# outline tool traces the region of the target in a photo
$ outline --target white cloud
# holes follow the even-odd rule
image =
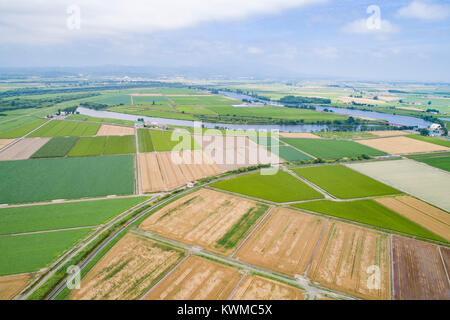
[[[247,50],[248,53],[253,54],[261,54],[265,52],[260,48],[256,47],[255,47],[248,47]]]
[[[318,48],[314,49],[314,52],[318,55],[324,58],[329,59],[334,59],[338,57],[338,49],[334,47],[325,47],[323,48]]]
[[[301,7],[307,5],[327,2],[327,0],[188,0],[76,0],[0,0],[0,32],[3,42],[11,41],[18,42],[51,42],[77,38],[114,36],[125,37],[135,34],[147,34],[162,31],[192,27],[205,22],[244,19],[252,16],[261,15],[275,14],[287,9]],[[67,8],[74,4],[78,5],[81,11],[81,30],[71,30],[67,29]]]
[[[371,26],[367,21],[367,19],[358,19],[344,26],[341,30],[346,33],[361,34],[382,34],[393,33],[398,32],[399,28],[395,25],[390,22],[391,21],[381,19],[378,27]]]
[[[424,20],[442,20],[446,18],[450,15],[450,6],[446,5],[435,4],[428,1],[415,0],[411,2],[408,6],[400,8],[397,13],[397,16],[403,18],[412,18]]]

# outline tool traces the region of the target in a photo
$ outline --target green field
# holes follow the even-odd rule
[[[366,224],[382,228],[440,241],[448,242],[417,224],[387,208],[373,200],[364,200],[340,202],[324,200],[305,203],[301,203],[292,205],[298,208],[333,216]]]
[[[21,273],[37,271],[47,266],[60,255],[72,247],[78,241],[86,236],[93,229],[79,229],[77,230],[72,230],[16,236],[0,237],[0,250],[2,254],[0,261],[0,275],[16,274]]]
[[[74,157],[95,156],[102,155],[104,150],[107,138],[106,136],[98,136],[94,137],[84,137],[80,138],[76,144],[68,154],[69,157]]]
[[[30,132],[43,124],[48,120],[44,119],[39,119],[29,123],[25,124],[21,126],[14,128],[0,134],[0,138],[5,138],[5,139],[22,137]]]
[[[341,165],[326,165],[322,166],[316,166],[299,168],[293,169],[294,172],[307,179],[336,197],[346,199],[395,194],[399,194],[401,192],[384,184],[346,167]]]
[[[445,138],[436,138],[427,136],[417,135],[407,135],[407,137],[422,141],[432,143],[437,145],[444,146],[450,148],[450,140]]]
[[[44,158],[63,157],[67,155],[67,154],[72,148],[78,140],[78,137],[54,137],[49,141],[30,157],[32,158]]]
[[[352,141],[342,140],[309,139],[299,138],[281,138],[279,139],[301,150],[318,158],[325,159],[339,159],[345,157],[351,157],[364,155],[377,156],[386,155],[386,153],[363,145]]]
[[[142,106],[131,106],[127,105],[123,106],[110,107],[106,111],[111,111],[129,114],[161,118],[177,119],[184,120],[197,120],[197,118],[192,115],[185,113],[177,112],[173,112],[158,110],[151,110],[147,108],[143,108]]]
[[[182,141],[183,145],[183,150],[189,150],[200,149],[200,148],[191,135],[179,134],[171,131],[153,130],[148,130],[150,131],[152,143],[154,147],[155,151],[172,151],[176,145],[179,145]]]
[[[30,137],[45,137],[68,136],[92,136],[96,134],[100,127],[100,124],[93,123],[79,122],[73,121],[53,120],[47,124],[31,134]]]
[[[317,199],[323,198],[323,195],[311,188],[307,185],[286,172],[280,170],[274,175],[262,175],[258,173],[249,174],[218,182],[212,185],[212,187],[224,190],[242,194],[275,202],[286,202]]]
[[[73,114],[66,118],[69,120],[75,120],[91,122],[98,122],[102,123],[115,124],[133,127],[134,126],[134,122],[133,121],[123,120],[108,118],[99,118],[78,114]]]
[[[0,209],[0,234],[12,234],[69,228],[93,226],[99,225],[105,223],[117,215],[138,204],[148,199],[148,197],[134,197],[126,198],[88,201],[21,207],[16,207]]]
[[[151,133],[151,131],[147,129],[138,129],[138,138],[139,152],[154,152],[155,150],[152,140]]]
[[[123,154],[132,154],[136,153],[136,143],[134,135],[129,135],[125,136],[108,136],[107,139],[106,144],[104,148],[103,155]]]
[[[287,161],[311,160],[312,160],[312,158],[305,154],[289,146],[284,146],[280,145],[279,148],[279,156]]]
[[[314,134],[324,138],[333,139],[350,139],[348,140],[359,138],[365,138],[376,137],[375,135],[369,132],[365,131],[327,131],[325,132],[314,132]]]
[[[65,158],[7,161],[0,162],[0,203],[16,203],[35,202],[56,199],[75,199],[87,197],[98,197],[110,195],[119,195],[132,194],[134,190],[134,156],[130,155],[115,156],[74,158]]]
[[[406,156],[409,158],[429,165],[446,171],[450,172],[450,152],[446,152],[442,153],[434,153]]]
[[[133,103],[136,104],[149,104],[149,105],[153,104],[154,101],[155,105],[160,104],[169,104],[170,102],[168,98],[163,96],[133,96]]]
[[[93,100],[94,102],[102,104],[118,105],[121,104],[131,104],[131,96],[126,94],[106,94]]]

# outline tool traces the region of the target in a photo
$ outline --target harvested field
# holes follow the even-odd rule
[[[201,246],[211,251],[226,255],[230,254],[251,227],[267,209],[267,206],[245,199],[202,188],[201,190],[177,200],[153,214],[140,225],[140,229],[153,231],[163,236],[194,245]]]
[[[238,282],[241,276],[237,269],[203,258],[192,256],[175,269],[169,276],[145,297],[146,300],[226,300]]]
[[[444,151],[450,151],[450,148],[406,137],[401,136],[399,137],[393,137],[374,139],[361,140],[357,140],[357,142],[369,147],[370,147],[392,154],[404,154],[425,152]]]
[[[96,135],[98,136],[125,135],[134,135],[134,128],[118,126],[110,125],[101,125],[100,129],[99,130]]]
[[[317,135],[311,133],[305,132],[280,132],[280,136],[287,138],[304,138],[317,139],[321,139],[321,137]]]
[[[439,248],[441,253],[445,268],[446,268],[447,274],[449,274],[450,270],[450,248],[446,247],[441,247]]]
[[[0,139],[0,149],[4,148],[5,147],[14,141],[16,140],[14,139]]]
[[[282,162],[278,156],[272,153],[262,146],[252,141],[245,136],[233,136],[211,135],[194,135],[194,138],[204,151],[208,155],[217,163],[222,170],[227,171],[258,164],[278,163]]]
[[[94,266],[82,280],[81,288],[72,292],[69,298],[75,300],[127,300],[136,299],[142,296],[181,260],[184,255],[184,251],[132,234],[127,234]]]
[[[395,198],[382,198],[376,199],[379,203],[392,210],[404,216],[410,220],[420,225],[436,234],[450,242],[450,214],[417,199],[407,196],[400,196]]]
[[[409,132],[398,130],[387,130],[385,131],[370,131],[371,134],[381,137],[394,136],[404,135],[409,134]]]
[[[24,160],[29,158],[44,145],[49,141],[49,138],[26,138],[19,141],[15,144],[7,149],[0,152],[0,161],[17,160]]]
[[[20,274],[18,275],[14,275],[4,276],[0,277],[0,300],[11,300],[16,295],[23,289],[24,289],[31,279],[31,274]]]
[[[304,292],[297,288],[272,280],[258,276],[246,276],[234,293],[230,300],[304,300]]]
[[[388,235],[356,226],[335,221],[330,221],[324,233],[308,272],[308,277],[317,282],[322,286],[337,290],[354,296],[366,299],[390,299],[390,275],[389,246]]]
[[[211,176],[217,175],[223,172],[215,163],[200,150],[193,151],[171,152],[151,153],[139,154],[142,188],[143,192],[151,192],[169,190],[179,187],[187,183],[202,179]],[[177,163],[177,158],[180,158],[180,163]],[[195,162],[197,158],[199,161]]]
[[[404,192],[414,196],[449,212],[450,212],[450,199],[448,196],[448,190],[450,190],[450,175],[437,169],[422,163],[407,159],[403,160],[359,163],[348,164],[347,166],[353,169],[373,178]]]
[[[353,102],[355,102],[361,104],[373,104],[371,105],[384,104],[385,102],[386,101],[372,99],[368,98],[364,98],[346,97],[340,97],[337,99],[345,103],[349,104]]]
[[[392,242],[394,299],[399,300],[435,300],[450,299],[450,286],[438,248],[436,245],[431,244],[412,239],[392,235]]]
[[[299,213],[298,211],[282,208],[275,208],[270,214],[259,228],[237,253],[237,257],[243,261],[290,275],[300,274],[304,273],[311,259],[315,247],[325,223],[325,219],[316,216]]]

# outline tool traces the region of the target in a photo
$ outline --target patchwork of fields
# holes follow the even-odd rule
[[[70,121],[56,120],[52,120],[42,127],[31,134],[30,137],[45,137],[68,136],[92,136],[96,134],[100,128],[100,124],[93,123]]]

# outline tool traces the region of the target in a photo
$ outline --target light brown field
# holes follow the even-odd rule
[[[300,274],[304,273],[311,259],[312,254],[324,225],[325,220],[316,216],[304,214],[297,211],[284,208],[278,208],[273,210],[264,222],[238,252],[237,256],[240,260],[290,275]]]
[[[144,300],[226,300],[241,277],[238,269],[195,256],[191,256],[179,266],[162,282],[149,293]]]
[[[94,266],[82,280],[80,289],[76,289],[70,294],[70,299],[83,300],[88,300],[93,299],[98,300],[137,299],[148,291],[158,280],[163,275],[170,271],[182,258],[184,254],[181,250],[132,234],[127,234]]]
[[[19,274],[21,275],[16,275],[0,276],[0,300],[9,300],[13,298],[23,289],[25,288],[31,279],[30,274]]]
[[[140,225],[140,229],[153,231],[163,236],[190,244],[204,247],[211,251],[227,255],[234,249],[232,248],[227,248],[217,243],[240,219],[244,215],[254,208],[260,206],[256,202],[207,189],[202,189],[175,201],[153,214]]]
[[[440,247],[440,252],[442,256],[442,259],[444,263],[444,266],[447,272],[447,276],[448,274],[450,277],[450,248],[448,247]]]
[[[366,98],[345,97],[344,97],[340,97],[337,99],[343,102],[348,103],[354,102],[362,104],[372,104],[374,105],[379,104],[383,104],[386,102],[382,100],[377,100]]]
[[[263,147],[252,141],[245,136],[239,135],[238,131],[234,132],[235,136],[211,135],[194,135],[195,141],[201,146],[203,151],[224,171],[234,170],[243,167],[260,164],[279,163],[283,161],[280,158]]]
[[[27,159],[32,155],[51,139],[49,138],[26,138],[19,141],[15,144],[7,149],[0,152],[0,161],[17,160],[23,160]]]
[[[398,106],[395,108],[400,109],[409,110],[416,111],[425,112],[425,110],[423,109],[421,109],[414,107]]]
[[[308,276],[314,281],[325,287],[347,293],[348,294],[366,299],[390,299],[390,279],[389,246],[388,235],[352,225],[330,220],[308,272]],[[379,281],[373,280],[379,275]]]
[[[304,292],[298,288],[275,281],[258,276],[246,276],[232,295],[231,300],[304,300]]]
[[[143,192],[151,192],[169,190],[185,185],[189,182],[193,182],[211,176],[217,175],[223,172],[211,159],[200,150],[193,151],[179,151],[139,154],[140,167],[142,188]],[[179,157],[181,161],[177,163],[175,156]],[[201,160],[197,164],[195,161],[197,158]]]
[[[317,139],[321,139],[321,137],[307,132],[280,132],[280,136],[282,137],[289,138],[306,138]]]
[[[369,132],[375,135],[380,137],[395,136],[410,134],[410,133],[405,131],[399,130],[388,130],[384,131],[371,131]]]
[[[14,141],[16,140],[14,139],[0,139],[0,149],[4,148],[5,147]]]
[[[391,96],[378,96],[379,99],[385,101],[389,102],[394,101],[400,100],[400,98],[399,97]]]
[[[117,136],[126,135],[135,135],[134,128],[128,127],[109,125],[101,125],[101,126],[98,132],[97,131],[97,136],[112,136],[119,135]]]
[[[392,154],[403,154],[416,153],[427,152],[442,151],[446,151],[450,150],[450,148],[414,139],[406,137],[400,136],[398,137],[391,137],[375,139],[359,140],[355,141],[357,142],[370,147]]]
[[[392,235],[392,242],[393,269],[394,291],[394,299],[399,300],[450,300],[450,284],[437,246],[432,244],[408,238]]]
[[[394,198],[380,198],[375,200],[390,209],[404,216],[410,220],[420,225],[447,240],[450,241],[450,215],[446,212],[414,198],[407,196],[401,196]]]

